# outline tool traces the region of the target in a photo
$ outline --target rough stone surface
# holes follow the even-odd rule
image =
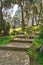
[[[40,48],[40,53],[43,53],[43,44]]]
[[[26,49],[28,48],[31,47],[32,44],[31,44],[32,42],[31,41],[34,39],[23,38],[21,39],[21,38],[14,38],[14,42],[9,42],[8,44],[2,46],[3,48],[5,48],[5,49],[2,49],[0,45],[0,65],[30,65],[30,60],[29,60],[29,56],[27,54],[26,51],[16,51],[16,50],[11,50],[11,49],[9,50],[9,49],[6,49],[6,48],[12,48],[12,47],[16,47],[18,49],[19,48],[19,49],[22,48],[23,49],[23,48],[26,48]],[[16,43],[15,41],[17,41]],[[21,42],[21,41],[23,41]],[[18,42],[19,41],[19,42]],[[29,41],[30,41],[30,42]],[[31,43],[30,42],[31,42]]]
[[[0,50],[0,65],[30,65],[29,62],[29,57],[26,53],[26,52],[21,51],[17,51],[5,50]]]
[[[20,39],[22,38],[14,38],[14,40],[18,40],[21,41],[19,40],[24,41],[32,41],[34,39],[30,39],[26,38],[28,39],[24,38]]]
[[[23,48],[30,48],[32,44],[30,43],[21,43],[15,42],[11,42],[5,45],[2,46],[11,47]]]

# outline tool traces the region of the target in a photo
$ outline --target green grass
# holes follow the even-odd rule
[[[40,47],[43,43],[43,39],[40,39],[39,36],[36,36],[34,40],[33,39],[33,43],[30,49],[29,48],[27,52],[29,56],[35,60],[37,60],[35,61],[39,63],[39,65],[43,65],[43,54],[42,54],[38,51],[35,50]],[[35,65],[35,64],[34,63],[34,65]]]
[[[38,51],[33,52],[30,48],[28,51],[29,56],[35,60],[40,64],[38,65],[43,65],[43,54],[42,54]]]
[[[34,60],[35,58],[37,62],[38,61],[39,64],[42,65],[43,65],[43,54],[42,54],[38,51],[37,50],[34,54]]]
[[[40,38],[38,34],[34,39],[33,41],[33,45],[32,43],[33,48],[39,48],[43,43],[43,39]]]
[[[11,36],[2,36],[4,37],[0,37],[0,46],[6,44],[12,40],[14,38]]]

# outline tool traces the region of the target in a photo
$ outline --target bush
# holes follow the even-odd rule
[[[40,30],[40,26],[32,26],[32,30],[34,34],[35,32]]]
[[[40,48],[40,47],[43,43],[43,39],[40,38],[38,34],[38,37],[37,35],[33,41],[33,48],[36,49]]]
[[[11,35],[15,35],[15,30],[10,33]]]
[[[40,28],[40,34],[39,35],[42,40],[43,38],[43,25],[41,25]]]
[[[26,32],[26,35],[28,35],[32,34],[32,28],[30,27],[24,29],[24,35]]]
[[[18,34],[18,32],[14,30],[9,34],[14,35]]]
[[[42,39],[38,36],[36,36],[33,41],[32,45],[28,50],[27,52],[30,57],[35,60],[38,64],[32,63],[35,65],[43,65],[43,54],[40,53],[39,50],[36,50],[40,48],[40,47],[43,43],[43,39]],[[33,63],[33,60],[32,61]],[[31,61],[30,62],[31,64]]]
[[[27,52],[30,57],[34,59],[34,60],[38,62],[38,65],[43,65],[43,54],[40,53],[39,50],[41,46],[42,44],[43,46],[43,25],[41,25],[40,30],[40,34],[36,36],[35,37],[32,44],[31,48],[30,49],[29,48]],[[33,60],[32,61],[33,63]],[[35,64],[34,63],[34,65],[35,65]],[[37,65],[37,64],[36,63],[36,65]]]
[[[2,36],[4,37],[0,37],[0,45],[3,45],[9,42],[14,38],[10,36]]]

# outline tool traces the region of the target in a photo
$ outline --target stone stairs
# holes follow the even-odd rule
[[[12,42],[18,42],[22,43],[20,42],[25,43],[32,43],[32,40],[34,39],[28,39],[24,38],[26,39],[22,38],[24,39],[18,38],[14,38],[14,39],[10,41]]]
[[[16,36],[13,40],[10,40],[12,41],[7,44],[2,46],[0,46],[0,49],[4,49],[13,50],[21,51],[25,51],[29,48],[31,47],[34,36],[25,37],[24,39],[24,35],[25,34],[21,33],[17,35]]]
[[[24,36],[26,35],[21,34],[17,35],[16,34],[16,38],[32,38],[33,40],[34,36],[33,34],[32,36],[30,35],[27,37]]]
[[[30,43],[22,43],[16,42],[18,43],[14,42],[11,42],[5,45],[1,46],[0,45],[0,49],[6,50],[4,49],[8,50],[12,50],[21,51],[25,51],[29,49],[27,48],[30,48],[32,44]]]
[[[26,36],[22,33],[18,33],[20,34],[17,34],[15,38],[5,45],[0,46],[0,49],[4,49],[11,50],[24,51],[25,51],[29,48],[31,47],[33,39],[37,34],[38,36],[38,33],[35,33],[35,35],[29,35],[28,37],[24,37]]]
[[[23,33],[21,33],[17,35],[16,36],[12,41],[5,45],[1,46],[0,47],[0,65],[30,65],[30,61],[29,57],[25,51],[27,50],[31,47],[34,36],[30,35],[32,36],[25,37]]]

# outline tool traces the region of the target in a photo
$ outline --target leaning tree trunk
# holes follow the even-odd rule
[[[1,0],[1,4],[0,11],[0,23],[2,26],[4,31],[4,35],[6,35],[7,37],[8,33],[7,28],[3,19],[2,8],[2,0]]]

